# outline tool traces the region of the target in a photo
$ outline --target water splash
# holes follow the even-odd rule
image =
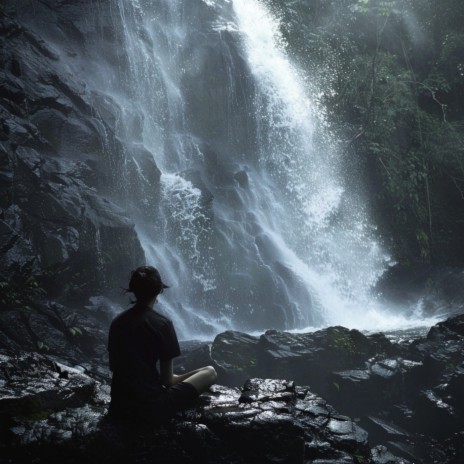
[[[200,283],[203,291],[211,291],[216,289],[215,280],[210,271],[213,264],[210,260],[206,261],[202,242],[211,233],[210,222],[202,206],[202,195],[201,190],[193,186],[191,182],[176,174],[164,174],[161,178],[163,203],[162,207],[166,221],[165,229],[174,233],[175,239],[175,248],[184,258],[192,270],[192,278]]]

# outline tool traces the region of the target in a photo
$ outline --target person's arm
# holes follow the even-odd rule
[[[173,359],[168,359],[170,360],[160,361],[160,371],[161,383],[166,386],[170,386],[176,384],[185,380],[197,372],[201,369],[197,369],[181,375],[177,375],[173,373]]]
[[[173,371],[173,361],[174,360],[171,359],[167,360],[161,360],[160,363],[160,377],[161,383],[165,386],[169,386],[173,384],[173,380],[174,376]]]

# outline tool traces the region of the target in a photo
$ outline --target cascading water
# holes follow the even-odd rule
[[[368,291],[382,273],[387,259],[371,236],[371,232],[362,207],[343,186],[340,171],[341,164],[336,145],[325,140],[327,136],[321,111],[311,102],[309,95],[316,90],[304,85],[304,79],[292,65],[286,55],[278,23],[260,2],[235,0],[234,4],[248,53],[252,71],[256,78],[261,91],[257,117],[261,119],[265,134],[259,135],[260,159],[262,165],[280,187],[287,212],[278,224],[277,233],[280,237],[276,242],[293,270],[312,290],[320,304],[326,321],[339,322],[348,302],[366,305],[372,298]],[[348,317],[353,318],[353,306]]]
[[[162,297],[164,310],[173,318],[182,337],[210,336],[222,330],[300,329],[333,324],[380,329],[405,325],[404,317],[386,314],[369,291],[387,266],[388,258],[377,243],[358,196],[344,185],[340,152],[325,127],[323,112],[315,103],[316,87],[293,65],[287,55],[278,22],[260,0],[157,0],[120,0],[111,10],[115,30],[122,30],[117,58],[110,72],[95,67],[94,85],[99,94],[105,93],[118,108],[117,130],[126,152],[126,166],[133,166],[133,177],[126,175],[119,197],[133,219],[148,262],[158,267],[171,287]],[[161,171],[159,178],[147,175],[147,164],[153,172]]]

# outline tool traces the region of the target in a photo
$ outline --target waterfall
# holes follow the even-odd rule
[[[260,331],[270,328],[293,330],[336,324],[368,329],[404,324],[404,318],[387,313],[370,291],[390,261],[375,238],[375,231],[366,214],[360,194],[348,190],[343,174],[343,152],[328,130],[323,109],[317,103],[317,83],[291,62],[278,20],[261,0],[118,0],[110,9],[118,46],[112,61],[100,63],[98,53],[86,71],[92,76],[96,115],[104,119],[109,107],[125,154],[121,186],[115,197],[133,219],[148,263],[157,267],[170,287],[160,298],[160,308],[172,318],[183,338],[208,337],[224,329]]]
[[[327,323],[351,323],[355,317],[359,326],[367,306],[375,304],[371,289],[386,268],[388,258],[376,241],[362,202],[345,187],[341,171],[342,166],[341,151],[336,142],[330,141],[322,109],[315,103],[316,86],[307,83],[308,78],[291,63],[285,51],[286,45],[280,31],[279,22],[260,1],[234,0],[234,6],[249,59],[251,71],[255,76],[260,90],[257,118],[261,119],[265,134],[259,136],[260,162],[280,187],[286,209],[290,211],[274,232],[279,238],[273,240],[284,256],[284,260],[312,292]]]

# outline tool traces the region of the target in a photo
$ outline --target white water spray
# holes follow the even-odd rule
[[[271,234],[281,259],[313,292],[316,302],[312,310],[318,312],[327,325],[336,324],[370,330],[384,330],[420,324],[428,325],[436,322],[414,317],[412,321],[395,313],[379,303],[371,290],[388,265],[390,259],[373,237],[373,231],[360,200],[350,195],[342,183],[340,150],[335,143],[328,143],[323,112],[311,100],[306,78],[290,61],[285,51],[286,45],[281,33],[279,22],[259,0],[232,0],[247,52],[250,68],[256,78],[263,97],[257,110],[257,117],[267,119],[271,128],[260,141],[262,166],[283,184],[291,211]],[[317,131],[325,143],[316,145],[315,135]]]

